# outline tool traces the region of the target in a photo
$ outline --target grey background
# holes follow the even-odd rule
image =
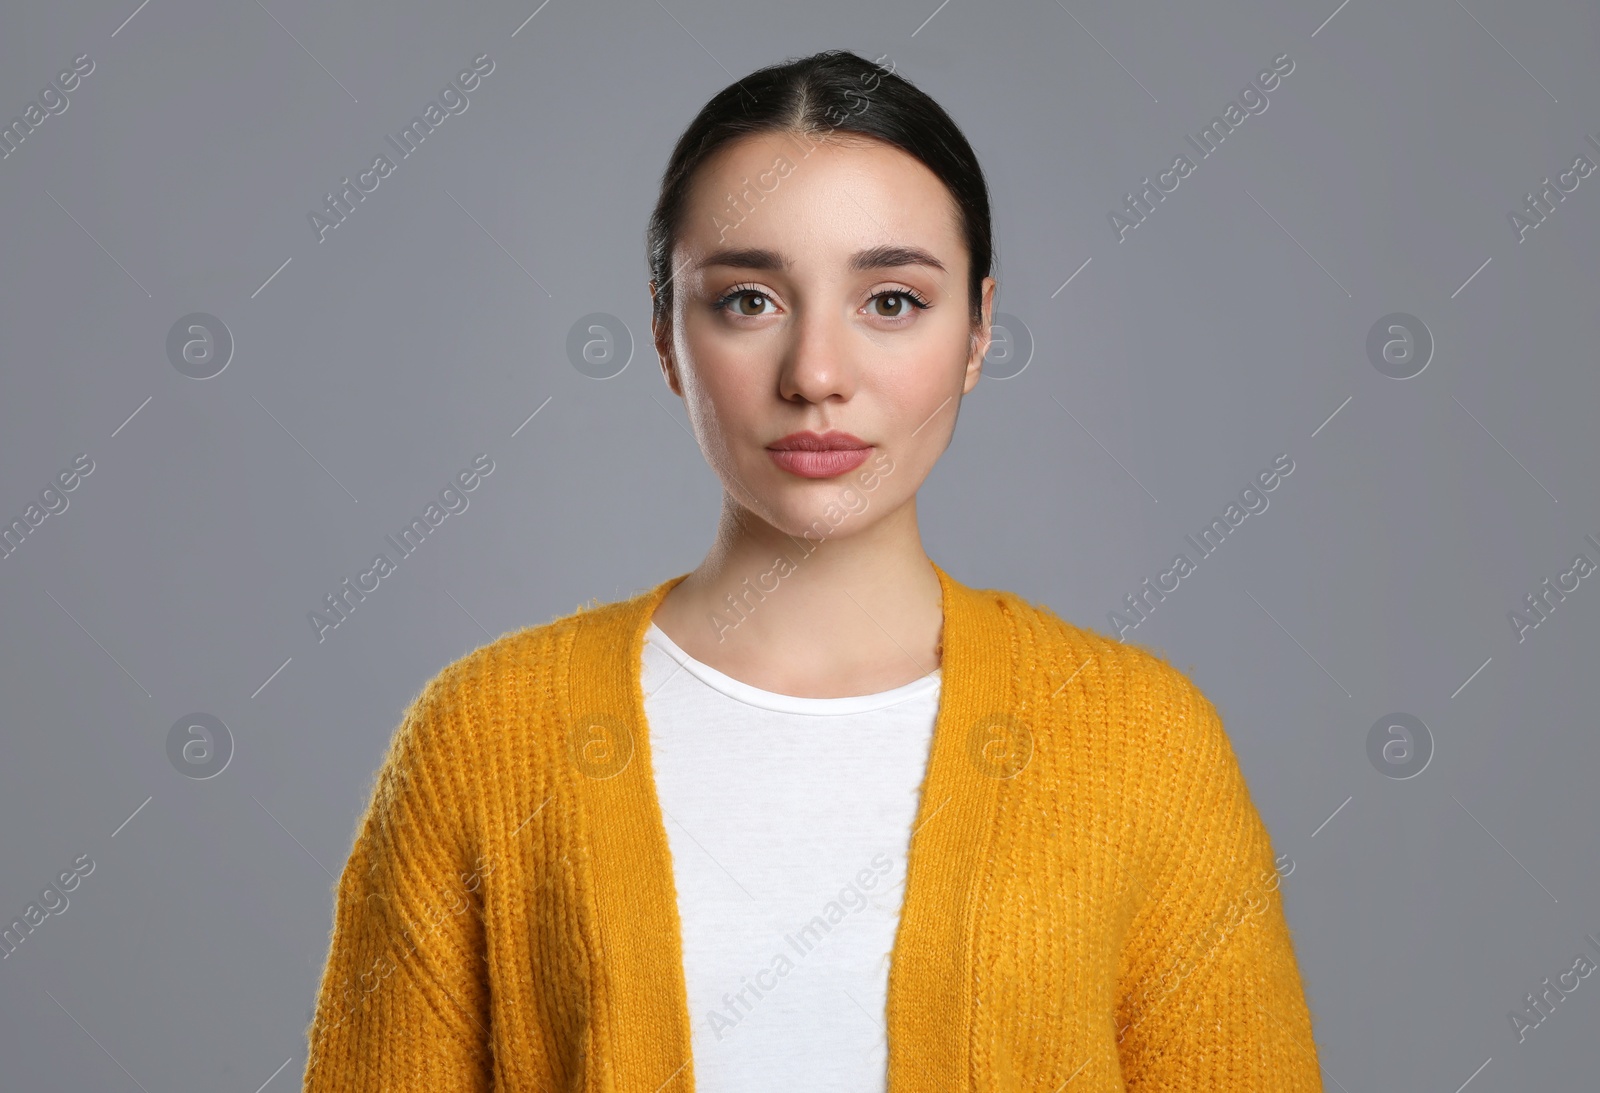
[[[968,585],[1008,588],[1094,629],[1283,451],[1296,470],[1128,639],[1170,655],[1218,705],[1277,849],[1297,862],[1283,888],[1329,1090],[1566,1090],[1594,1082],[1600,980],[1588,979],[1519,1044],[1507,1012],[1600,937],[1600,750],[1595,741],[1600,579],[1590,577],[1521,643],[1506,615],[1600,536],[1596,446],[1600,175],[1589,177],[1519,244],[1507,214],[1600,137],[1600,9],[1578,2],[1059,4],[572,3],[448,5],[126,1],[7,7],[0,39],[0,121],[16,115],[76,55],[96,62],[70,100],[0,164],[1,518],[11,521],[81,452],[96,468],[0,568],[0,920],[10,922],[82,853],[97,867],[0,967],[0,1048],[6,1089],[296,1089],[339,873],[374,772],[405,703],[442,665],[498,635],[693,569],[709,543],[720,493],[649,350],[642,231],[671,142],[709,95],[757,66],[835,46],[889,59],[948,108],[976,146],[993,186],[1002,309],[1031,329],[1036,351],[1022,374],[979,384],[919,501],[929,554]],[[496,468],[412,558],[320,643],[306,617],[482,451]],[[453,116],[319,244],[306,215],[477,56],[497,66]],[[1270,98],[1120,244],[1106,216],[1282,52],[1296,64]],[[1392,311],[1425,320],[1437,347],[1420,376],[1389,379],[1366,356],[1368,328]],[[237,344],[222,374],[195,381],[167,359],[168,329],[191,311],[219,316]],[[602,382],[579,373],[564,350],[575,318],[615,314],[637,343],[629,367]],[[1395,711],[1422,719],[1436,751],[1420,776],[1388,778],[1367,758],[1368,729]],[[219,776],[187,778],[167,758],[168,730],[195,711],[221,718],[236,750]]]

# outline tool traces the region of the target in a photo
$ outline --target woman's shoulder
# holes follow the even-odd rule
[[[578,612],[540,624],[528,625],[506,631],[447,662],[424,684],[423,691],[461,693],[481,690],[500,691],[505,683],[551,666],[554,659],[558,657],[563,637],[571,631]]]
[[[1209,700],[1192,677],[1193,668],[1180,669],[1163,649],[1124,641],[1091,627],[1067,620],[1047,605],[1008,591],[990,589],[1013,620],[1022,656],[1027,663],[1018,667],[1033,674],[1049,694],[1059,697],[1075,690],[1080,699],[1089,699],[1119,720],[1142,713],[1158,714],[1163,722],[1185,721],[1203,712],[1215,713]]]
[[[1217,800],[1248,800],[1234,748],[1218,709],[1192,677],[1160,649],[1128,643],[1094,629],[1067,621],[1050,608],[1009,593],[999,593],[1013,620],[1020,653],[1016,673],[1032,714],[1024,719],[1036,747],[1104,759],[1078,764],[1089,776],[1113,778],[1122,797],[1136,803],[1168,800],[1192,786],[1205,786]],[[1178,812],[1157,810],[1130,822],[1167,825]],[[1207,822],[1222,822],[1223,813],[1207,813]]]
[[[490,743],[499,729],[527,730],[547,715],[571,665],[575,635],[583,625],[616,616],[628,601],[605,603],[592,600],[543,623],[527,625],[506,631],[447,662],[425,681],[408,704],[406,722],[415,722],[418,730],[456,738],[458,744],[477,747]]]

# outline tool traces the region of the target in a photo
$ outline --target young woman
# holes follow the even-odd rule
[[[989,345],[994,290],[987,186],[970,145],[940,106],[889,69],[844,51],[755,71],[710,99],[674,147],[648,233],[654,339],[663,372],[725,494],[716,537],[702,564],[641,594],[507,634],[447,666],[410,703],[392,742],[339,884],[330,951],[309,1036],[305,1089],[649,1093],[802,1090],[903,1093],[1322,1089],[1310,1021],[1278,887],[1293,866],[1276,858],[1214,706],[1171,664],[1003,591],[966,587],[930,560],[917,533],[916,492],[946,447]]]

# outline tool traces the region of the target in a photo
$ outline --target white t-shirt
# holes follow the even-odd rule
[[[886,997],[889,962],[903,896],[907,855],[938,708],[940,671],[878,694],[835,698],[794,697],[757,689],[693,659],[652,622],[645,636],[641,678],[654,772],[672,859],[680,915],[697,1093],[778,1093],[824,1089],[882,1093],[887,1083]]]

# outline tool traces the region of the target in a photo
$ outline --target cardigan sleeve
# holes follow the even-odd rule
[[[1215,708],[1193,684],[1170,668],[1177,681],[1152,713],[1161,721],[1150,740],[1163,754],[1150,760],[1159,773],[1138,796],[1152,826],[1140,906],[1130,926],[1117,1005],[1118,1044],[1127,1090],[1143,1093],[1204,1089],[1236,1093],[1321,1093],[1322,1084],[1310,1016],[1282,904],[1281,885],[1294,866],[1288,855],[1274,857],[1269,835],[1249,795],[1238,761]]]
[[[436,678],[411,702],[389,744],[337,887],[329,950],[308,1035],[304,1093],[475,1093],[492,1089],[487,970],[483,957],[482,874],[488,867],[470,856],[463,818],[464,798],[453,781],[442,741],[449,738],[459,706],[449,702]]]

